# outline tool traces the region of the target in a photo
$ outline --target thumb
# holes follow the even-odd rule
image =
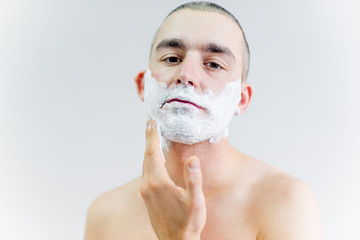
[[[185,177],[186,191],[187,192],[189,197],[195,201],[197,200],[201,200],[203,198],[202,185],[202,175],[199,158],[195,156],[192,156],[187,159],[185,166],[184,173]]]

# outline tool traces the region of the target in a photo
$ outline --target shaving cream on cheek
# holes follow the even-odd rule
[[[165,83],[159,82],[151,76],[151,72],[148,68],[145,74],[144,99],[147,117],[156,120],[162,136],[167,140],[187,144],[192,144],[208,140],[212,143],[217,143],[228,135],[228,127],[234,114],[239,112],[238,104],[241,99],[241,79],[226,84],[224,90],[215,95],[211,90],[206,90],[201,94],[197,93],[193,87],[187,85],[179,84],[173,89],[169,89]]]

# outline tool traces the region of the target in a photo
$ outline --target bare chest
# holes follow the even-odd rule
[[[208,240],[220,240],[218,239],[227,240],[239,239],[246,240],[255,240],[257,231],[256,226],[256,220],[250,214],[247,208],[242,208],[242,206],[235,206],[229,203],[228,204],[216,204],[218,205],[209,204],[207,215],[207,221],[202,233],[201,239]],[[157,240],[156,235],[152,228],[151,223],[146,212],[142,211],[135,211],[135,215],[129,212],[111,221],[104,232],[104,237],[101,239],[108,240],[153,240]]]

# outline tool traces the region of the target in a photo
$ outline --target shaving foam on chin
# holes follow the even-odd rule
[[[193,144],[207,140],[211,143],[217,143],[224,138],[228,136],[228,128],[233,115],[240,112],[238,106],[241,99],[241,79],[226,84],[223,90],[216,94],[210,90],[206,90],[201,94],[197,93],[193,87],[188,85],[178,84],[174,89],[169,89],[165,83],[157,81],[151,75],[150,68],[145,73],[144,99],[147,117],[156,120],[158,125],[161,136],[165,138],[166,142],[170,141],[187,144]],[[172,99],[177,99],[193,103],[196,105],[176,101],[166,102]]]

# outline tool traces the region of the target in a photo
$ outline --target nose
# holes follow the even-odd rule
[[[189,56],[184,59],[183,60],[178,71],[179,71],[177,75],[175,77],[176,84],[182,84],[187,86],[191,86],[195,88],[199,86],[201,68],[198,66],[201,66],[195,56]]]
[[[194,86],[194,85],[193,81],[187,81],[185,80],[177,79],[177,84],[182,84],[187,85]]]

